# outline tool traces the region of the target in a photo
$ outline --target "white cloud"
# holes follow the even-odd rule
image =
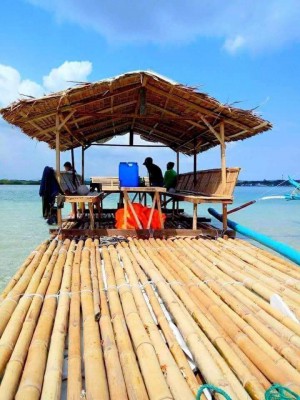
[[[224,49],[228,51],[229,53],[233,54],[237,52],[240,48],[244,46],[245,42],[245,39],[241,36],[239,35],[234,38],[227,39],[224,44]]]
[[[42,97],[46,93],[58,91],[74,85],[72,82],[81,82],[86,81],[88,76],[92,70],[92,63],[88,61],[66,61],[60,66],[51,70],[49,74],[43,77],[43,85],[28,79],[22,79],[21,74],[14,68],[10,66],[0,64],[0,107],[6,106],[12,102],[15,101],[24,96],[32,96],[36,98]]]
[[[268,49],[275,49],[291,42],[300,40],[300,0],[233,0],[229,1],[211,0],[166,0],[162,1],[154,0],[133,0],[129,1],[119,0],[88,0],[84,2],[80,0],[51,0],[26,0],[31,3],[54,13],[57,20],[62,21],[67,20],[86,28],[95,30],[111,42],[137,42],[168,43],[189,42],[201,37],[211,37],[223,40],[223,48],[231,53],[244,49],[256,52]]]
[[[53,68],[48,75],[43,77],[43,84],[46,89],[53,92],[68,88],[68,87],[72,86],[72,82],[81,82],[86,81],[88,76],[92,70],[92,63],[88,61],[80,61],[82,62],[74,61],[65,61],[62,65],[57,68]]]
[[[13,67],[0,64],[0,106],[6,105],[16,100],[21,97],[21,94],[37,97],[41,96],[43,93],[43,88],[38,84],[28,79],[22,80],[19,72],[15,69]]]

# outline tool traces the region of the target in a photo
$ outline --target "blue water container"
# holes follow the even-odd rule
[[[120,187],[138,187],[139,185],[139,177],[138,164],[135,162],[120,162],[119,165],[119,175]]]

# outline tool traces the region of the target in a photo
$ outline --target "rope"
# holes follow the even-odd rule
[[[213,392],[223,395],[226,400],[232,400],[230,396],[223,390],[211,384],[203,384],[199,389],[196,396],[196,400],[200,400],[201,395],[203,394],[205,389],[207,389]]]
[[[265,400],[300,400],[300,396],[288,388],[281,385],[274,383],[265,393]]]

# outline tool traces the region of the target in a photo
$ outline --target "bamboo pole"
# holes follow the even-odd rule
[[[109,246],[109,250],[118,289],[126,322],[131,336],[144,380],[149,396],[150,400],[169,399],[173,399],[165,380],[158,360],[155,351],[153,344],[141,320],[135,304],[133,296],[126,282],[124,275],[123,268],[121,267],[117,252],[113,246]]]
[[[245,346],[245,344],[248,340],[243,335],[239,334],[239,340],[235,340],[236,342],[241,348],[256,365],[272,380],[276,382],[283,378],[282,375],[283,370],[285,370],[285,379],[296,383],[300,376],[289,364],[285,363],[280,363],[281,367],[278,371],[276,364],[279,365],[279,360],[276,354],[275,359],[272,363],[276,362],[275,367],[268,371],[264,370],[265,365],[260,365],[260,361],[256,359],[256,355],[259,354],[258,348],[255,353],[255,350],[249,352],[251,347],[251,343],[249,343],[249,347]],[[214,278],[213,276],[209,274],[201,276],[201,264],[198,263],[197,266],[193,267],[195,263],[195,260],[190,262],[189,267],[193,268],[193,272],[199,276],[201,280],[206,279],[208,285],[214,284]],[[212,307],[209,307],[210,312],[215,312],[218,317],[219,317],[218,321],[223,321],[222,323],[224,330],[227,325],[228,332],[231,337],[233,334],[232,327],[234,326],[233,319],[230,324],[229,321],[226,325],[226,320],[224,310],[220,313]],[[186,259],[188,254],[190,254],[190,248],[184,255],[183,259]],[[260,340],[262,341],[260,337],[256,334],[256,341]],[[200,300],[205,302],[205,296]],[[243,339],[246,339],[244,344]],[[277,376],[274,376],[275,371]],[[266,357],[270,357],[270,353],[269,355]],[[211,283],[210,280],[213,280]],[[242,326],[239,327],[242,328]]]
[[[193,295],[196,286],[191,286],[192,293],[188,293],[181,285],[177,283],[181,277],[185,277],[186,273],[185,266],[178,259],[174,261],[172,260],[173,254],[165,248],[161,247],[155,251],[150,245],[146,250],[166,280],[171,285],[173,291],[176,293],[183,303],[188,311],[194,318],[204,332],[221,353],[240,380],[249,393],[257,399],[264,395],[264,390],[256,379],[244,366],[240,360],[224,339],[208,320],[205,315],[201,312]],[[240,396],[246,396],[246,394],[240,385]],[[170,270],[171,266],[178,274],[178,278]],[[165,258],[160,258],[156,251]],[[167,263],[165,261],[167,257]]]
[[[201,304],[205,305],[212,312],[217,313],[218,304],[212,305],[201,290],[198,287],[199,281],[189,270],[183,262],[181,266],[181,271],[185,270],[190,277],[184,281],[188,284],[191,279],[194,284],[195,285],[189,286],[189,290],[195,293],[201,302]],[[291,347],[287,346],[287,344],[270,331],[269,331],[266,336],[275,348],[286,356],[292,364],[298,364],[297,357],[293,357],[293,353]],[[246,307],[244,305],[242,309],[239,304],[227,293],[227,302],[230,307],[239,314],[241,314],[240,310],[243,310],[243,315],[247,321],[253,322],[252,316],[249,317],[249,311],[243,309]],[[212,281],[207,284],[216,290],[215,291],[221,298],[225,296],[226,291],[224,287],[218,290],[218,282]],[[166,254],[169,258],[169,264],[174,256],[174,258],[177,262],[176,267],[178,268],[179,262],[180,264],[179,257],[180,257],[179,252],[174,255],[169,252]],[[291,368],[285,372],[292,377],[292,376],[297,380],[297,375],[296,371]],[[257,325],[253,324],[260,333],[266,334],[264,333],[259,320],[255,320],[256,324]],[[226,320],[223,320],[224,324],[221,326],[225,327]],[[219,321],[223,321],[221,317],[219,317]],[[186,276],[179,275],[185,278],[185,277]],[[212,307],[215,307],[214,311]],[[185,257],[182,258],[185,260]],[[230,334],[230,331],[227,332]],[[280,369],[283,371],[283,368]]]
[[[300,317],[300,301],[299,294],[270,278],[265,278],[263,274],[258,272],[251,275],[249,273],[249,268],[247,264],[236,257],[232,257],[225,252],[219,253],[213,253],[206,251],[210,260],[211,260],[221,269],[233,278],[236,278],[245,283],[246,286],[255,291],[269,301],[274,292],[280,292],[282,296],[295,314]],[[217,251],[214,246],[214,244],[204,241],[200,244],[210,250]],[[242,272],[237,272],[237,270],[232,267],[232,262],[239,266]],[[236,251],[237,254],[243,256],[243,252]],[[251,262],[252,258],[247,261]],[[231,262],[229,265],[228,258]],[[267,283],[265,285],[261,282]],[[247,259],[247,256],[243,257]]]
[[[283,270],[287,270],[288,273],[297,273],[297,277],[300,274],[299,267],[290,261],[287,260],[279,256],[269,252],[261,248],[259,248],[244,240],[237,238],[235,238],[235,243],[237,243],[241,245],[245,248],[245,250],[253,254],[253,253],[259,258],[261,257],[262,260],[274,261],[275,262],[274,267],[282,271],[282,267],[286,267]]]
[[[170,326],[168,321],[161,308],[160,304],[154,291],[146,275],[140,267],[136,261],[128,246],[128,244],[123,242],[122,244],[125,248],[126,252],[132,263],[134,270],[138,277],[146,292],[153,311],[160,327],[168,344],[168,346],[174,358],[177,363],[179,368],[186,380],[189,385],[195,396],[198,390],[199,385],[195,376],[187,360],[185,355],[178,342]]]
[[[44,254],[39,265],[35,271],[24,294],[20,299],[12,315],[0,340],[0,376],[3,376],[5,367],[11,355],[17,341],[29,308],[33,300],[33,296],[36,292],[40,283],[41,279],[57,245],[57,241],[53,240]]]
[[[50,340],[57,304],[57,293],[60,289],[62,276],[65,263],[68,255],[70,258],[71,254],[68,250],[71,242],[67,239],[64,241],[64,245],[59,252],[59,257],[45,297],[43,307],[40,314],[37,326],[34,333],[28,352],[27,359],[24,368],[21,381],[16,396],[16,400],[32,400],[39,399],[41,394],[42,386],[47,358],[48,348]]]
[[[274,318],[289,329],[295,333],[299,336],[300,336],[300,328],[299,324],[291,319],[290,317],[286,316],[279,311],[274,308],[268,303],[264,300],[257,296],[255,294],[243,287],[239,287],[237,290],[241,292],[247,297],[255,304]]]
[[[232,398],[234,400],[238,398],[232,389],[230,383],[225,378],[223,373],[211,354],[203,343],[192,325],[182,310],[182,307],[169,287],[161,274],[150,260],[145,258],[131,245],[131,250],[137,261],[148,276],[154,281],[158,291],[170,313],[172,314],[177,326],[184,338],[202,375],[204,376],[205,380],[225,390]],[[221,396],[216,395],[217,399],[221,399]]]
[[[148,400],[149,398],[147,394],[143,379],[138,366],[135,354],[133,350],[131,340],[127,328],[119,296],[116,287],[116,283],[110,258],[107,248],[103,247],[102,250],[102,255],[104,263],[104,268],[107,284],[107,295],[115,336],[126,386],[129,399],[133,400],[137,399],[142,400]],[[129,364],[131,368],[127,368]]]
[[[7,284],[5,288],[3,290],[0,296],[0,305],[4,299],[16,284],[22,276],[24,272],[28,266],[32,261],[37,252],[41,249],[41,243],[35,250],[30,253],[30,254],[25,260]],[[48,243],[48,242],[49,241],[45,242]]]
[[[90,250],[91,252],[91,276],[92,282],[93,296],[94,312],[95,320],[99,322],[100,316],[100,298],[99,287],[97,270],[96,265],[96,249],[94,241],[93,243],[92,241]],[[98,247],[97,250],[98,252]]]
[[[130,290],[143,324],[147,329],[151,342],[152,342],[160,364],[160,368],[165,372],[166,377],[165,377],[174,399],[183,400],[181,399],[194,400],[194,395],[187,384],[175,362],[153,319],[150,312],[144,297],[139,286],[139,282],[130,259],[124,249],[119,244],[117,248],[131,286]],[[123,279],[123,284],[125,283],[125,279]]]
[[[228,365],[216,349],[211,342],[199,327],[194,320],[191,315],[179,300],[179,303],[186,317],[192,325],[195,331],[199,336],[204,345],[209,351],[212,355],[214,359],[217,363],[223,373],[225,377],[231,384],[234,392],[238,398],[249,398],[248,394],[241,387],[241,383],[236,377],[228,366]],[[155,243],[153,238],[148,241],[151,242],[152,246],[157,249],[161,247],[157,242]],[[180,285],[179,278],[177,282],[173,280],[169,287],[172,287],[174,283],[174,285]],[[147,249],[146,241],[140,241],[145,249]],[[146,255],[150,260],[152,259]],[[160,246],[155,246],[158,244]]]
[[[45,242],[36,254],[31,262],[27,267],[19,280],[6,297],[2,302],[0,306],[0,312],[1,316],[0,321],[0,337],[1,337],[6,327],[8,322],[16,307],[22,294],[24,293],[31,279],[34,272],[38,267],[43,255],[47,248],[47,244]]]
[[[294,292],[299,295],[300,293],[300,273],[298,278],[292,279],[288,268],[285,269],[285,271],[274,269],[274,263],[267,260],[262,261],[245,251],[241,245],[237,246],[230,241],[226,244],[218,240],[214,247],[216,254],[219,250],[226,249],[225,254],[228,259],[239,260],[241,259],[240,255],[242,255],[244,260],[245,261],[241,263],[246,266],[243,270],[251,272],[253,276],[259,275],[264,277],[266,276],[265,280],[268,279],[267,283],[269,284],[274,281],[274,286],[279,283],[289,287]],[[277,262],[275,265],[277,266]],[[229,252],[228,254],[227,249]]]
[[[109,396],[106,377],[100,338],[99,326],[95,320],[92,287],[90,272],[90,265],[91,239],[86,239],[85,246],[82,251],[82,258],[80,267],[81,283],[81,300],[83,323],[84,360],[85,379],[86,389],[86,394],[88,399],[99,400],[108,400]]]
[[[61,246],[60,242],[54,251],[53,255],[46,269],[37,291],[33,299],[25,320],[22,326],[22,329],[15,345],[11,356],[6,368],[0,387],[0,400],[13,400],[15,397],[27,355],[28,349],[37,324],[41,309],[43,304],[44,296],[47,290],[49,283],[52,278],[52,275],[59,264],[58,256]]]
[[[96,249],[96,264],[98,275],[101,302],[100,300],[101,310],[99,323],[102,341],[104,358],[106,368],[109,390],[111,400],[112,399],[119,399],[126,400],[128,399],[125,382],[123,374],[117,347],[109,310],[105,293],[105,287],[102,275],[102,271],[100,253],[98,250],[99,245],[99,241],[97,238],[94,242]]]
[[[258,296],[246,287],[240,285],[236,285],[234,289],[234,293],[241,292],[245,296],[250,299],[253,303],[258,306],[261,314],[263,310],[279,322],[286,327],[292,332],[299,336],[300,334],[300,326],[295,322],[278,311],[272,307],[265,300]],[[193,259],[196,263],[200,259],[202,263],[206,264],[209,269],[207,270],[210,271],[211,269],[211,264],[202,256],[201,251],[203,254],[203,248],[194,245],[194,247],[190,247],[188,252],[186,256],[191,257],[192,252],[194,252],[196,247],[199,251]],[[214,269],[214,273],[218,275],[222,279],[226,281],[230,280],[230,276],[227,275],[222,271],[218,269]],[[229,285],[227,290],[233,291]],[[284,329],[280,328],[281,332],[284,332]],[[186,240],[186,243],[191,243],[191,242]],[[174,243],[179,243],[179,241],[175,241]],[[289,335],[286,336],[289,337]]]
[[[243,298],[236,299],[234,296],[234,290],[231,290],[230,286],[226,287],[222,286],[217,282],[210,281],[209,285],[216,294],[222,298],[224,302],[230,306],[236,313],[259,333],[261,337],[265,339],[276,351],[287,359],[296,369],[300,370],[300,351],[290,343],[287,342],[284,338],[280,338],[272,329],[268,328],[264,322],[257,318],[249,307],[249,302],[247,305],[244,301],[242,307],[240,301],[243,301]],[[287,332],[287,328],[285,331],[287,335],[291,337],[293,336],[293,332]],[[294,342],[299,345],[299,338],[295,337]],[[281,327],[281,332],[285,327]],[[274,323],[272,327],[274,330]],[[227,292],[229,291],[233,294]]]
[[[67,259],[65,264],[60,291],[54,324],[51,339],[45,372],[41,397],[42,400],[59,400],[61,397],[62,371],[64,356],[65,340],[67,332],[67,324],[69,309],[70,298],[69,293],[71,289],[71,278],[74,255],[75,241],[72,241],[70,247]]]
[[[223,326],[219,324],[211,313],[208,313],[206,307],[199,301],[194,293],[194,289],[201,290],[197,279],[191,277],[189,273],[184,273],[181,268],[186,269],[185,265],[180,265],[180,269],[178,273],[176,272],[177,268],[172,268],[172,273],[175,279],[179,281],[183,275],[186,286],[192,293],[192,298],[197,304],[203,314],[201,325],[202,329],[207,333],[207,335],[218,350],[223,354],[224,358],[235,372],[235,373],[239,378],[243,385],[254,398],[259,398],[264,394],[264,389],[270,386],[268,382],[258,369],[239,348],[223,328]],[[168,257],[170,267],[174,267],[174,263],[172,261],[180,262],[180,252],[177,253],[175,248],[173,248],[172,253],[168,252],[164,254],[164,258]],[[169,246],[161,251],[170,250],[169,244],[171,244],[168,240],[167,245]]]
[[[80,398],[82,389],[81,354],[81,323],[80,300],[80,268],[81,256],[83,244],[83,240],[80,240],[77,245],[72,270],[71,299],[69,320],[68,343],[68,371],[67,394],[67,400],[77,400]]]
[[[227,274],[232,278],[244,283],[247,288],[254,291],[266,300],[269,301],[271,297],[274,293],[274,290],[272,290],[267,286],[261,283],[259,279],[252,278],[241,270],[234,268],[227,262],[223,262],[223,254],[219,256],[208,250],[206,247],[211,246],[206,240],[201,242],[197,242],[197,246],[201,246],[201,250],[202,254],[204,254],[206,258],[221,270]],[[293,303],[295,302],[289,298],[288,304],[290,305],[293,310],[297,308],[297,304]]]

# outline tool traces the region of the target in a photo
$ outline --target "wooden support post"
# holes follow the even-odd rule
[[[225,233],[228,227],[227,224],[227,204],[222,204],[223,213],[222,211],[223,217],[223,232]]]
[[[95,225],[94,208],[94,204],[92,203],[88,203],[89,212],[90,222],[90,229],[92,229],[93,230]]]
[[[83,145],[82,148],[82,184],[84,184],[84,179],[85,179],[84,175],[85,161],[84,157],[85,155],[85,149]]]
[[[180,160],[179,157],[179,153],[177,150],[176,154],[176,158],[177,170],[177,174],[179,174],[179,164]]]
[[[134,145],[134,134],[133,129],[130,129],[129,136],[129,145],[132,146]]]
[[[197,230],[197,208],[198,204],[196,203],[194,203],[193,206],[193,224],[192,228],[193,230]]]
[[[156,197],[157,207],[159,215],[160,225],[160,229],[164,229],[164,224],[162,216],[161,201],[160,193],[156,192],[155,195]]]
[[[152,220],[155,207],[157,200],[156,194],[155,193],[152,199],[152,205],[147,224],[147,229],[150,229],[151,224]]]
[[[72,171],[72,179],[74,186],[76,181],[75,168],[75,163],[74,152],[74,148],[72,148],[71,151],[71,155]]]
[[[226,174],[226,153],[225,134],[225,125],[223,120],[220,125],[220,139],[221,139],[220,143],[221,151],[221,167],[222,181],[222,185],[223,193],[225,192],[226,188],[227,179]]]
[[[194,176],[193,180],[194,186],[196,185],[197,177],[196,178],[197,165],[197,161],[196,144],[196,138],[194,138],[194,152],[193,169]]]
[[[60,138],[59,119],[59,114],[56,114],[56,175],[58,183],[60,184],[61,180],[60,171]],[[59,208],[57,208],[57,222],[59,227],[63,226],[62,225],[62,216],[61,209]]]

